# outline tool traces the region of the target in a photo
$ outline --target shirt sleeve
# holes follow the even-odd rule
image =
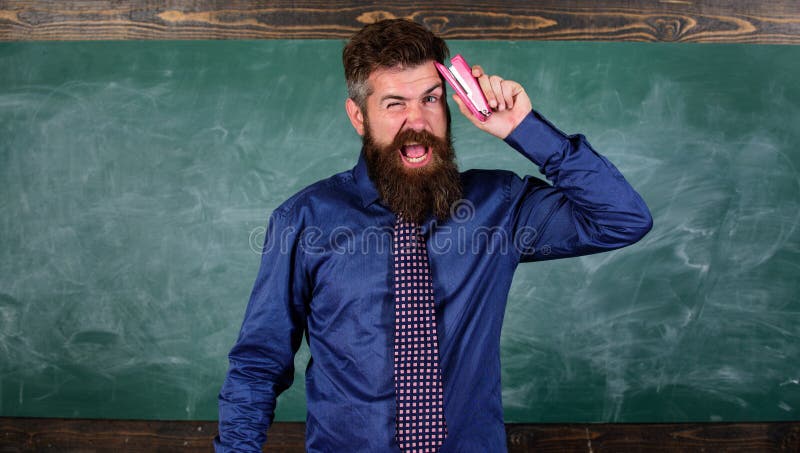
[[[513,175],[509,184],[508,194],[512,207],[512,227],[521,262],[585,255],[618,248],[635,243],[652,228],[652,218],[646,204],[611,162],[593,150],[583,135],[565,135],[533,110],[504,141],[536,164],[552,185],[532,176],[520,177]]]
[[[273,421],[277,396],[292,384],[294,375],[294,356],[301,342],[306,323],[305,301],[306,297],[305,281],[299,262],[298,231],[282,216],[276,213],[269,220],[262,256],[261,266],[254,285],[238,338],[229,355],[229,369],[219,395],[219,433],[214,442],[216,452],[261,452],[266,438],[266,431]]]

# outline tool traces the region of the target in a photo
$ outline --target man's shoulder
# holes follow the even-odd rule
[[[331,206],[344,202],[347,198],[351,198],[355,193],[355,187],[352,170],[348,170],[333,175],[329,177],[315,182],[300,190],[280,204],[273,212],[273,214],[282,217],[288,217],[292,212],[297,212],[303,207],[311,205],[322,206],[331,205]]]

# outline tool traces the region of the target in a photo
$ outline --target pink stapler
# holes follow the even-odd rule
[[[459,53],[451,59],[452,65],[448,68],[438,62],[434,62],[437,69],[455,91],[471,112],[481,121],[486,121],[491,114],[491,110],[481,88],[476,78],[472,76],[471,68]]]

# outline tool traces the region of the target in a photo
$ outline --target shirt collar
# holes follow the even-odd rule
[[[362,199],[363,207],[366,207],[378,201],[380,197],[375,186],[369,177],[367,169],[364,150],[362,149],[356,166],[354,169],[354,178]]]

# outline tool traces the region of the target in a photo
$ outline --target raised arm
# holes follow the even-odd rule
[[[566,135],[533,110],[527,93],[519,83],[486,74],[480,66],[473,66],[473,75],[477,78],[493,111],[488,120],[483,123],[471,115],[456,95],[455,99],[461,111],[476,127],[502,139],[538,166],[552,186],[537,178],[529,176],[521,179],[515,176],[508,182],[508,191],[511,208],[510,224],[518,241],[521,261],[541,260],[582,255],[619,248],[637,242],[652,228],[652,219],[646,204],[611,162],[596,152],[582,135]]]
[[[593,150],[583,135],[566,136],[533,110],[505,141],[536,164],[552,185],[532,176],[521,178],[514,176],[509,183],[510,202],[512,207],[511,223],[515,232],[525,232],[526,241],[520,257],[521,261],[541,260],[583,255],[624,247],[640,240],[652,227],[652,218],[644,201],[611,162]]]

